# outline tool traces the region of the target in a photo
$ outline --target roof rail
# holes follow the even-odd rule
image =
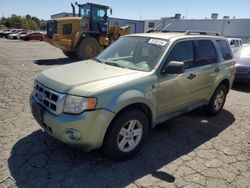
[[[206,31],[190,30],[187,30],[185,33],[185,35],[199,34],[202,35],[211,35],[220,36],[219,33],[216,32]]]

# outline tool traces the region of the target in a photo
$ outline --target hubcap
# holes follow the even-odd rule
[[[219,110],[222,106],[224,101],[225,95],[223,91],[221,91],[223,90],[219,91],[216,97],[214,104],[215,110]]]
[[[94,45],[93,44],[89,44],[87,45],[85,51],[86,49],[85,53],[89,56],[94,56],[96,52],[96,49]]]
[[[137,120],[130,120],[123,125],[119,132],[117,139],[117,143],[120,150],[124,152],[128,152],[134,149],[139,143],[142,137],[143,131],[142,124]]]

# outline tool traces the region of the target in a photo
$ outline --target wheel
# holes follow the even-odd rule
[[[70,52],[66,51],[62,51],[64,55],[71,59],[77,59],[77,56],[75,51]]]
[[[225,85],[222,84],[218,86],[214,92],[210,100],[208,105],[206,106],[205,107],[206,111],[211,115],[217,115],[222,109],[225,103],[227,94],[227,89]]]
[[[104,152],[111,158],[115,160],[127,160],[131,158],[136,155],[143,145],[148,138],[149,128],[149,123],[147,118],[144,113],[136,109],[130,109],[120,113],[111,124],[104,141],[103,148]]]
[[[77,52],[77,57],[82,60],[89,59],[90,59],[96,56],[100,53],[101,49],[101,48],[98,42],[95,38],[91,37],[88,37],[81,40],[77,47],[76,54]]]

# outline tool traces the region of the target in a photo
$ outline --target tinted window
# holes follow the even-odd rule
[[[220,49],[223,56],[224,60],[228,60],[233,58],[229,47],[227,42],[223,40],[218,40],[216,41]]]
[[[199,40],[198,42],[197,40],[197,45],[198,51],[196,65],[197,66],[208,65],[206,64],[216,63],[217,61],[217,57],[215,49],[213,43],[209,40]]]
[[[171,61],[177,61],[184,62],[187,69],[193,67],[194,61],[194,53],[193,42],[191,41],[183,41],[178,43],[173,47],[173,48],[168,56],[167,61],[168,64]]]
[[[154,22],[149,22],[148,25],[149,28],[154,28]]]

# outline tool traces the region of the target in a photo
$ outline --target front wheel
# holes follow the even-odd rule
[[[112,122],[111,126],[106,135],[104,143],[103,148],[106,154],[113,159],[118,160],[126,160],[131,158],[137,154],[147,139],[149,131],[149,123],[147,118],[144,113],[139,110],[135,109],[129,109],[119,114],[117,118]]]
[[[211,115],[217,115],[222,109],[225,103],[227,94],[227,90],[225,86],[225,85],[222,84],[218,86],[214,92],[210,100],[208,105],[206,106],[205,107],[206,111]]]
[[[101,48],[99,43],[95,38],[91,37],[86,37],[88,38],[83,38],[80,42],[77,47],[76,54],[77,52],[77,56],[80,60],[84,60],[89,59],[96,57],[101,51]]]

